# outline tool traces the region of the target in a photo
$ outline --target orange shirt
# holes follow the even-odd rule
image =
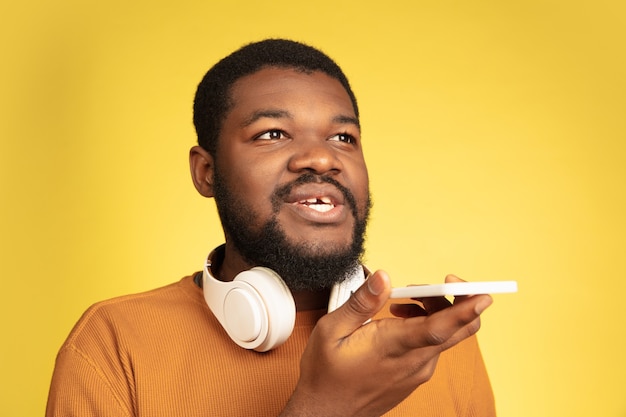
[[[48,400],[47,417],[132,416],[150,417],[277,416],[290,396],[298,379],[299,361],[313,327],[324,311],[298,311],[294,331],[285,344],[267,353],[260,353],[240,348],[231,341],[205,303],[202,292],[189,275],[176,283],[149,292],[121,297],[98,303],[88,309],[73,329],[58,355]],[[476,338],[472,337],[441,355],[433,378],[419,387],[404,401],[385,416],[451,416],[484,417],[495,416],[493,396]]]

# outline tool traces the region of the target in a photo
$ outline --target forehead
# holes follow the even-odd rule
[[[355,117],[355,110],[349,95],[340,81],[320,71],[304,71],[294,68],[272,67],[266,67],[249,75],[242,77],[233,84],[230,90],[230,111],[237,110],[244,110],[243,108],[249,107],[273,105],[278,106],[296,102],[303,103],[315,98],[310,104],[324,102],[332,103],[336,106],[341,107],[341,112],[347,112],[350,116]]]

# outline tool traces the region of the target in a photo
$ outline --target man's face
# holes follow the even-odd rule
[[[303,73],[294,69],[272,68],[263,69],[236,82],[231,91],[232,107],[223,123],[215,161],[214,184],[216,201],[227,239],[249,264],[268,266],[276,270],[293,289],[327,287],[343,278],[358,262],[363,250],[363,236],[369,208],[368,176],[360,141],[360,129],[349,96],[339,81],[321,72]]]

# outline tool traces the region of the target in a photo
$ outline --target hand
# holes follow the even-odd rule
[[[390,308],[391,313],[397,317],[405,318],[430,315],[452,305],[451,304],[446,297],[424,297],[422,298],[412,298],[420,304],[413,303],[407,304],[392,304]],[[461,282],[465,282],[465,281],[453,275],[448,275],[445,279],[445,283]],[[457,296],[455,299],[455,303],[459,302],[471,296]]]
[[[381,310],[388,298],[391,290],[389,278],[385,272],[377,271],[367,281],[342,307],[320,319],[312,333],[301,359],[301,375],[295,390],[281,416],[380,416],[397,405],[420,385],[429,380],[433,374],[440,353],[477,332],[480,326],[480,315],[492,302],[491,296],[485,295],[457,297],[452,305],[442,297],[422,300],[423,308],[397,305],[391,309],[398,318],[376,320],[363,324]],[[446,281],[459,281],[457,277],[449,276]]]

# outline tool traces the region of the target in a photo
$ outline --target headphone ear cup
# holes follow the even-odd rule
[[[282,344],[291,334],[294,328],[296,312],[295,303],[290,291],[279,275],[270,269],[261,267],[256,267],[238,274],[233,281],[227,282],[221,281],[212,276],[208,261],[203,270],[203,292],[206,303],[231,339],[240,346],[247,349],[254,349],[261,352],[270,350]]]
[[[276,272],[268,268],[262,267],[255,267],[237,275],[232,283],[243,284],[252,288],[257,294],[243,296],[237,295],[236,298],[243,298],[260,300],[258,304],[263,312],[262,322],[258,323],[261,327],[258,338],[248,345],[260,352],[268,351],[284,343],[291,334],[295,325],[296,309],[294,300],[288,287]],[[257,322],[248,316],[249,321],[242,330],[251,333],[256,331]],[[228,307],[225,302],[225,317],[232,313],[236,308]],[[250,308],[251,312],[258,308],[255,306]],[[239,322],[246,321],[243,316]],[[257,304],[254,300],[250,305]],[[237,300],[237,305],[241,304]],[[236,316],[235,312],[232,317]]]

